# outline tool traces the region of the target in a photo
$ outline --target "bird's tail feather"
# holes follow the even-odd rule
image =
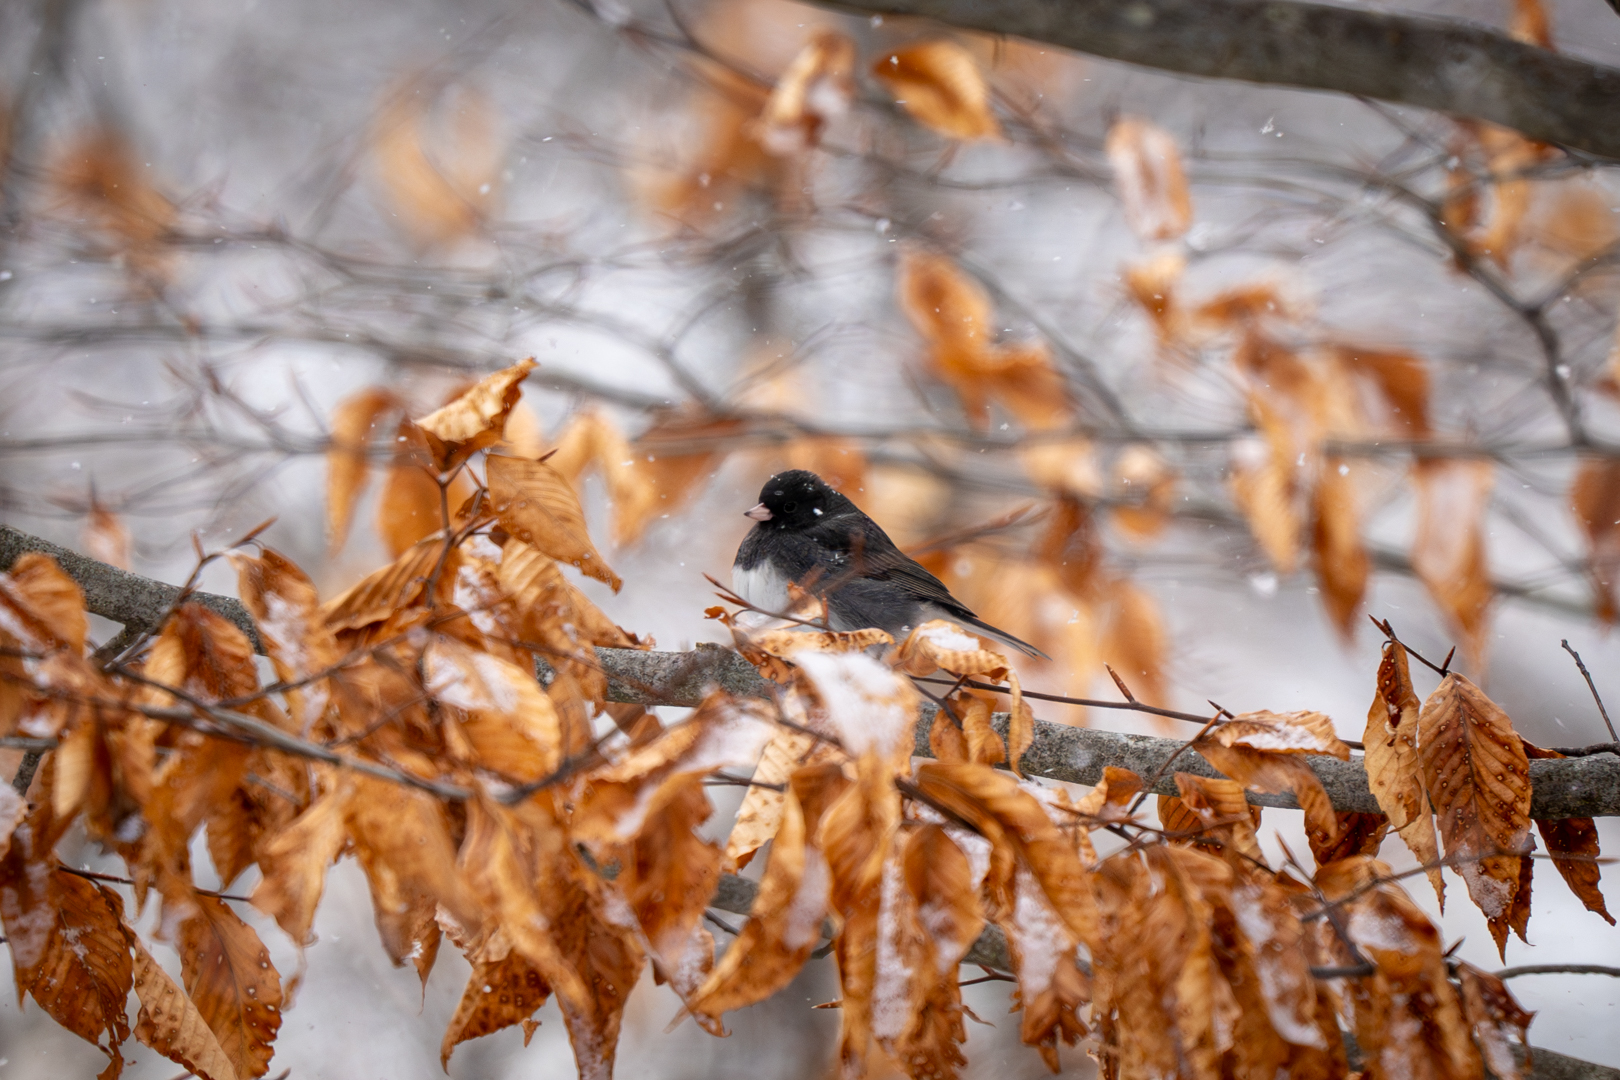
[[[1009,633],[976,618],[969,618],[964,620],[977,630],[1009,645],[1028,656],[1050,660],[1051,658],[1041,650]]]

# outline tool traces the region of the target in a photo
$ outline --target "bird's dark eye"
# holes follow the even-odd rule
[[[797,503],[791,501],[784,504],[782,508],[784,513],[792,514],[797,508]]]

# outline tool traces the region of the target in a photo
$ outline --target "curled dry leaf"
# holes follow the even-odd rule
[[[1506,713],[1465,677],[1451,672],[1424,703],[1418,722],[1418,743],[1425,788],[1434,807],[1446,855],[1465,882],[1471,897],[1485,915],[1500,951],[1504,951],[1520,887],[1521,861],[1528,861],[1531,790],[1527,755]]]
[[[900,645],[897,657],[902,670],[913,676],[926,676],[942,669],[957,675],[982,675],[998,681],[1006,677],[1008,666],[1005,656],[982,647],[981,640],[952,623],[936,619],[916,627]]]
[[[1110,127],[1105,146],[1127,221],[1138,236],[1146,240],[1167,240],[1183,235],[1191,225],[1192,213],[1189,191],[1176,140],[1167,132],[1148,121],[1137,117],[1121,117]]]
[[[386,620],[397,611],[418,602],[424,592],[433,570],[443,556],[446,560],[443,579],[453,581],[456,552],[452,550],[447,557],[443,540],[430,540],[415,544],[396,557],[393,563],[368,575],[354,586],[323,604],[318,611],[327,629],[335,633],[358,629]]]
[[[448,636],[436,636],[422,656],[423,689],[440,705],[455,710],[462,730],[475,757],[469,764],[523,783],[539,780],[555,772],[561,762],[563,734],[555,706],[530,672],[497,656],[476,649]]]
[[[1326,843],[1324,838],[1313,832],[1308,837],[1316,863],[1320,866],[1345,858],[1362,855],[1376,857],[1390,826],[1388,817],[1381,813],[1351,812],[1336,813],[1338,832],[1335,842]]]
[[[990,108],[989,88],[971,53],[959,45],[942,39],[917,43],[882,55],[872,66],[872,74],[891,89],[898,101],[915,120],[945,137],[959,140],[998,139],[1002,132]]]
[[[206,1080],[237,1080],[237,1071],[195,1004],[154,959],[132,931],[125,931],[133,951],[133,987],[141,1006],[134,1033],[140,1042]]]
[[[1175,780],[1182,805],[1196,816],[1201,832],[1219,842],[1222,847],[1236,855],[1254,860],[1263,865],[1264,859],[1255,832],[1255,823],[1242,785],[1235,780],[1205,778],[1185,773],[1175,773]]]
[[[441,1042],[441,1066],[446,1069],[456,1045],[527,1021],[545,1003],[550,993],[549,987],[537,969],[517,952],[509,952],[498,960],[475,960],[469,980]]]
[[[267,1072],[281,1021],[282,991],[280,977],[255,932],[221,901],[211,896],[196,895],[194,914],[182,922],[176,939],[186,991],[241,1078],[260,1077]]]
[[[396,558],[413,545],[440,532],[457,521],[457,509],[464,505],[473,492],[473,486],[465,473],[459,473],[441,490],[438,478],[441,473],[428,435],[407,418],[401,417],[394,445],[394,458],[388,469],[377,503],[377,528],[388,550]]]
[[[850,631],[818,631],[806,628],[789,628],[761,634],[752,638],[753,647],[773,656],[788,658],[794,653],[807,651],[836,653],[859,651],[875,645],[893,644],[893,638],[885,631],[873,628]]]
[[[1252,791],[1274,793],[1292,792],[1305,813],[1307,827],[1322,835],[1323,842],[1331,843],[1337,838],[1337,821],[1331,803],[1320,781],[1301,755],[1319,753],[1348,759],[1349,749],[1333,736],[1331,721],[1321,713],[1279,713],[1259,712],[1246,714],[1217,727],[1191,745],[1217,768]]]
[[[1444,886],[1439,863],[1439,852],[1418,749],[1418,720],[1421,706],[1411,682],[1406,649],[1398,642],[1388,642],[1383,648],[1383,656],[1378,670],[1376,694],[1369,710],[1363,742],[1369,786],[1378,804],[1419,864],[1431,867],[1427,875],[1443,911]]]
[[[1477,667],[1484,659],[1487,612],[1494,590],[1489,577],[1485,544],[1485,519],[1494,482],[1492,463],[1479,459],[1423,459],[1414,464],[1413,477],[1418,503],[1418,526],[1411,553],[1412,565],[1438,606],[1461,637],[1465,653]]]
[[[369,470],[369,454],[379,423],[391,412],[402,407],[393,391],[378,387],[370,387],[346,398],[335,407],[330,421],[330,442],[327,452],[327,527],[330,550],[334,552],[341,548],[349,532],[357,499],[364,488]]]
[[[264,548],[257,559],[237,552],[230,557],[238,573],[238,593],[250,613],[279,680],[285,683],[297,683],[333,667],[342,655],[331,631],[322,618],[315,586],[297,565],[272,549]],[[296,730],[306,732],[324,716],[330,693],[326,680],[316,680],[308,685],[287,691],[285,695]]]
[[[537,364],[532,357],[487,376],[439,409],[415,421],[417,427],[442,444],[440,467],[446,469],[477,451],[492,446],[504,437],[507,418],[521,396],[521,383]]]
[[[769,153],[780,156],[794,155],[818,144],[825,126],[847,112],[855,90],[853,74],[856,57],[855,42],[846,35],[832,30],[822,30],[800,51],[778,81],[753,129],[754,135]]]
[[[1007,676],[1010,694],[1008,714],[1009,718],[1006,746],[1008,763],[1013,772],[1023,778],[1021,761],[1024,754],[1034,743],[1034,712],[1024,698],[1018,675],[1015,671],[1009,671]]]
[[[824,761],[837,754],[835,749],[803,732],[783,728],[777,732],[766,746],[755,769],[750,786],[739,807],[723,853],[723,864],[727,870],[733,872],[747,865],[760,848],[776,834],[782,821],[788,780],[799,768]]]
[[[579,568],[584,574],[607,583],[616,593],[622,585],[621,579],[604,563],[590,539],[578,499],[568,482],[546,463],[502,456],[490,456],[486,461],[491,507],[508,533],[552,558]]]
[[[1594,593],[1597,616],[1604,622],[1613,624],[1620,619],[1620,460],[1608,458],[1589,458],[1581,461],[1569,492],[1570,507],[1587,541],[1588,573]]]

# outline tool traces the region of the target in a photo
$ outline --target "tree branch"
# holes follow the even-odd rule
[[[1620,129],[1612,121],[1620,111],[1620,71],[1524,44],[1479,24],[1286,0],[816,0],[824,6],[866,13],[922,16],[965,29],[1023,37],[1114,60],[1198,76],[1332,91],[1476,118],[1518,130],[1529,137],[1612,159],[1620,158]]]

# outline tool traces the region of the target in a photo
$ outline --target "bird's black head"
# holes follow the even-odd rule
[[[852,507],[849,500],[831,488],[817,475],[806,470],[791,470],[772,477],[762,488],[759,504],[747,512],[748,516],[770,528],[786,531],[799,531],[813,526]]]

